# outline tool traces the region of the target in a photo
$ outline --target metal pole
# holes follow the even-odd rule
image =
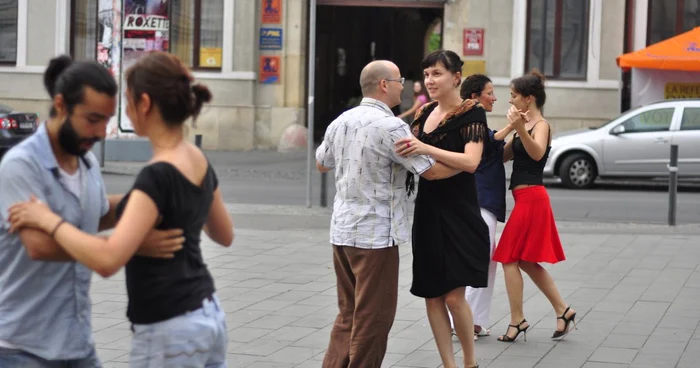
[[[314,118],[315,72],[316,16],[316,0],[309,0],[309,19],[308,38],[309,42],[308,47],[308,75],[307,79],[308,83],[307,88],[308,93],[307,116],[307,126],[308,130],[307,145],[307,181],[306,204],[309,209],[312,205],[312,173],[315,167],[314,146]]]
[[[677,193],[677,187],[678,183],[677,179],[678,171],[678,145],[671,145],[670,158],[670,164],[668,165],[669,173],[669,203],[668,222],[669,226],[676,226],[676,215]]]
[[[200,148],[201,150],[202,146],[202,134],[196,134],[195,137],[195,143],[196,147]]]
[[[100,147],[100,167],[103,168],[104,168],[105,163],[106,147],[106,143],[107,139],[103,139],[101,142]]]
[[[328,173],[324,171],[321,175],[321,186],[320,193],[321,191],[320,206],[326,208],[327,206],[327,179]]]

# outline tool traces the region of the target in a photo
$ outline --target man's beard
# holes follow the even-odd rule
[[[88,143],[93,144],[102,140],[98,137],[88,138],[81,137],[73,127],[69,115],[59,130],[58,141],[60,146],[66,153],[77,156],[83,156],[90,150],[80,146],[83,144]]]

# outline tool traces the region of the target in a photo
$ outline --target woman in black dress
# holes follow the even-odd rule
[[[411,291],[414,295],[425,298],[428,317],[444,367],[455,367],[448,308],[455,321],[455,329],[462,346],[465,367],[477,367],[474,352],[474,328],[471,310],[465,298],[465,287],[483,288],[487,286],[487,275],[490,255],[488,226],[481,216],[474,173],[481,160],[484,142],[488,139],[485,111],[475,100],[462,100],[460,96],[461,70],[463,63],[454,52],[439,50],[427,56],[422,63],[426,86],[434,102],[425,105],[418,113],[411,127],[415,136],[397,142],[397,152],[401,155],[426,154],[459,172],[449,179],[434,181],[420,179],[416,201],[413,228],[413,283]]]

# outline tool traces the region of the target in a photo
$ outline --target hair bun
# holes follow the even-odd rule
[[[193,116],[192,126],[196,128],[196,118],[200,113],[204,104],[210,102],[212,98],[212,95],[208,87],[204,85],[199,83],[194,83],[191,87],[194,98],[191,115]]]
[[[211,101],[212,97],[212,95],[208,87],[202,84],[197,83],[193,85],[192,86],[192,90],[195,96],[196,100],[202,103],[206,103]]]
[[[533,68],[530,72],[529,75],[531,75],[537,78],[543,84],[545,83],[546,79],[545,75],[538,70],[537,68]]]
[[[55,58],[51,59],[47,68],[44,74],[44,85],[47,91],[51,97],[55,97],[56,83],[62,72],[72,65],[74,61],[73,61],[71,57],[67,55],[62,55]]]

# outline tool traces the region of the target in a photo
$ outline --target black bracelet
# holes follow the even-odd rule
[[[55,234],[58,229],[65,221],[64,219],[60,219],[62,220],[55,226],[53,230],[50,234],[50,237],[53,238]]]

